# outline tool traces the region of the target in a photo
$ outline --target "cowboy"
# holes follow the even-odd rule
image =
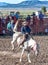
[[[27,22],[26,21],[21,24],[24,26],[21,27],[21,31],[23,35],[23,40],[21,44],[22,45],[24,45],[24,43],[27,39],[28,40],[31,30],[29,27]]]

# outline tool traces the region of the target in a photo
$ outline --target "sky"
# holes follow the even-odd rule
[[[24,0],[0,0],[0,2],[12,3],[15,4],[19,3],[23,1],[26,1]],[[45,1],[48,1],[48,0],[43,0]],[[40,0],[40,1],[44,1],[42,0]]]
[[[24,0],[0,0],[0,2],[12,3],[15,4],[19,3],[23,1],[26,1]]]

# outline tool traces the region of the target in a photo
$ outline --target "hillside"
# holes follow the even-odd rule
[[[26,0],[28,1],[24,1],[20,3],[16,4],[11,4],[3,2],[0,2],[0,7],[7,8],[7,7],[10,8],[30,8],[34,7],[38,8],[44,6],[46,6],[48,9],[48,1],[41,1],[35,0],[37,1],[33,0]]]

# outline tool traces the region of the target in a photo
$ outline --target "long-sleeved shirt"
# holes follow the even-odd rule
[[[29,35],[31,31],[31,29],[27,26],[22,26],[21,28],[21,32],[24,34],[28,33]]]
[[[11,31],[12,29],[13,31],[13,27],[14,27],[12,23],[11,25],[10,21],[7,25],[7,29]]]

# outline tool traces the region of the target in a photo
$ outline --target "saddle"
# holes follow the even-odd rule
[[[17,39],[20,38],[20,43],[19,47],[20,45],[24,46],[24,41],[25,43],[28,39],[29,41],[29,38],[27,34],[24,39],[23,36],[24,35],[19,35],[17,38]]]

